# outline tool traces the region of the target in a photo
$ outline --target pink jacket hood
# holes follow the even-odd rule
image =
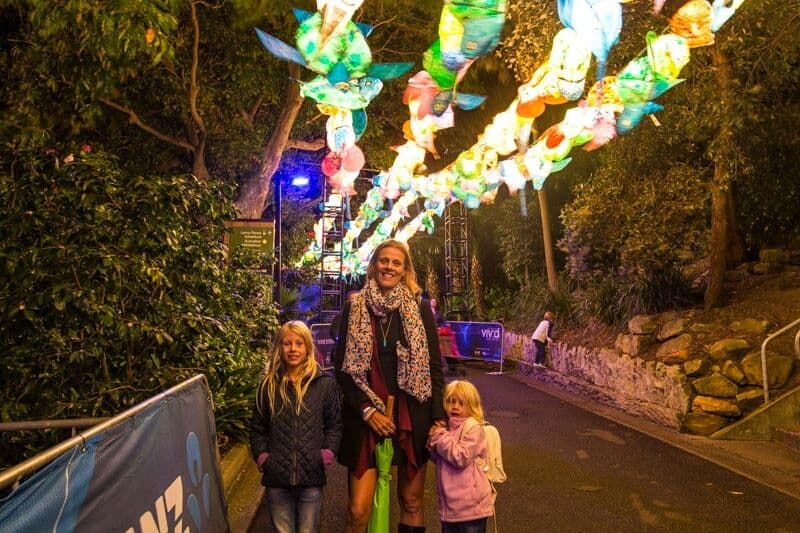
[[[448,428],[437,431],[429,440],[432,458],[436,467],[437,490],[440,519],[445,522],[460,522],[493,516],[493,499],[492,488],[486,476],[475,463],[475,459],[479,457],[485,460],[487,456],[487,444],[482,428],[474,419],[468,430],[462,435],[462,425],[466,422],[467,418],[449,418]]]

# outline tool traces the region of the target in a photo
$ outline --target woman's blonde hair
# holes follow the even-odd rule
[[[447,384],[444,393],[444,402],[446,407],[448,399],[454,397],[459,398],[464,405],[467,415],[475,419],[481,424],[485,422],[479,393],[476,387],[471,382],[460,380],[456,380]]]
[[[299,414],[303,406],[303,399],[311,381],[318,369],[318,363],[315,354],[315,349],[310,329],[302,321],[290,321],[283,324],[277,332],[273,349],[267,365],[266,373],[257,390],[256,406],[259,413],[263,413],[264,390],[266,389],[270,412],[275,413],[275,396],[277,391],[283,401],[282,406],[289,403],[288,394],[289,381],[282,355],[282,341],[288,332],[292,332],[302,339],[306,349],[306,359],[303,365],[303,371],[300,379],[293,383],[297,402],[293,409]]]
[[[403,277],[403,281],[410,290],[412,294],[417,295],[421,292],[417,279],[410,252],[407,244],[394,239],[390,239],[380,243],[376,248],[369,261],[367,268],[367,279],[377,279],[377,261],[380,255],[380,252],[386,248],[394,248],[399,250],[404,254],[405,270]]]

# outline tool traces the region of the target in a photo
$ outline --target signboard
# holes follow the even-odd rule
[[[262,254],[272,255],[274,251],[274,222],[258,220],[236,220],[225,222],[227,229],[225,236],[225,243],[229,250],[233,250],[240,247]]]
[[[310,327],[313,337],[315,346],[319,355],[318,360],[323,370],[333,369],[333,357],[335,349],[336,339],[330,335],[330,323],[321,323],[319,324],[314,324]]]
[[[113,531],[132,533],[173,532],[212,533],[228,531],[227,510],[217,459],[215,423],[210,402],[210,392],[204,379],[194,378],[117,417],[121,420],[104,428],[85,431],[79,442],[27,479],[5,499],[0,500],[0,531],[11,533],[42,531],[103,533]]]
[[[447,321],[453,332],[458,350],[461,356],[466,359],[480,359],[485,361],[502,362],[503,325],[496,322],[469,322]]]

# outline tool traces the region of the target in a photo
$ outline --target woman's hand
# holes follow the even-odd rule
[[[376,410],[367,420],[366,422],[370,429],[379,436],[384,437],[392,435],[395,431],[395,426],[391,419],[387,417],[382,413]]]

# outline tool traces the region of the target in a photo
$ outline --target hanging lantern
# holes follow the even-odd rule
[[[692,48],[710,45],[714,43],[714,34],[711,30],[712,24],[712,7],[707,0],[691,0],[679,8],[680,9],[669,19],[670,27],[674,33],[686,39],[689,47]]]

